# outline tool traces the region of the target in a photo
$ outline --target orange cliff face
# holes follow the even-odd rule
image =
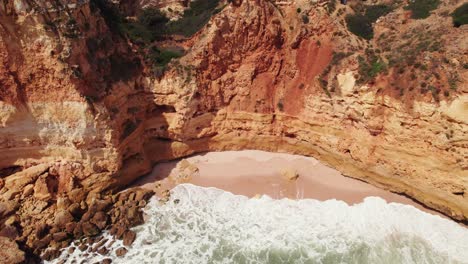
[[[467,72],[461,65],[447,64],[444,68],[459,74],[458,89],[436,101],[429,93],[419,94],[415,89],[403,95],[391,85],[412,85],[416,81],[392,68],[368,82],[361,82],[359,56],[365,56],[366,50],[380,43],[376,40],[367,42],[348,32],[339,10],[349,8],[342,6],[330,15],[320,2],[299,1],[283,4],[260,0],[243,0],[227,4],[202,30],[184,44],[190,48],[184,57],[172,61],[162,78],[152,77],[141,65],[137,50],[109,27],[97,6],[86,2],[79,2],[60,7],[27,6],[26,1],[10,1],[0,19],[0,84],[0,135],[1,201],[24,201],[23,190],[27,185],[43,185],[45,178],[48,187],[36,189],[51,201],[77,190],[94,193],[121,188],[150,170],[156,162],[178,158],[197,152],[216,150],[258,149],[302,154],[315,157],[348,175],[411,197],[458,220],[468,220],[467,134],[468,130],[466,86]],[[407,21],[405,25],[394,29],[389,27],[404,15],[401,7],[375,24],[375,35],[403,35],[426,23],[433,26],[442,19],[435,15],[424,21]],[[454,28],[447,24],[447,55],[466,61],[466,57],[456,46],[466,44],[466,27]],[[45,14],[35,11],[49,8]],[[417,78],[424,75],[416,69]]]
[[[367,43],[347,31],[335,16],[338,11],[330,16],[324,8],[301,1],[279,7],[267,1],[242,1],[228,6],[210,21],[209,25],[192,40],[193,45],[186,56],[173,64],[173,68],[161,80],[150,83],[157,104],[173,106],[173,110],[164,114],[163,131],[157,131],[153,122],[147,122],[145,152],[153,162],[187,155],[194,152],[210,150],[257,149],[304,154],[316,157],[348,175],[409,196],[456,219],[466,219],[468,211],[466,141],[468,127],[466,87],[467,70],[455,63],[443,66],[448,74],[457,74],[459,79],[457,90],[451,88],[449,96],[434,97],[429,93],[410,88],[421,78],[430,83],[427,73],[412,69],[400,74],[393,68],[366,83],[361,82],[359,57],[365,55],[375,42]],[[430,56],[467,59],[457,47],[460,42],[467,44],[463,37],[465,29],[456,29],[444,21],[444,33],[437,27],[433,30],[447,35],[446,52],[433,52]],[[375,34],[405,35],[422,26],[420,21],[405,21],[408,25],[389,33],[399,15],[394,15],[377,23]],[[392,85],[405,85],[409,87],[402,96]],[[430,17],[426,23],[434,25],[442,22],[440,17]],[[424,62],[433,69],[440,63],[435,60]],[[434,81],[442,89],[448,89],[446,83]],[[308,17],[309,22],[305,23],[302,13]],[[396,55],[382,52],[390,58]],[[299,6],[302,14],[296,13]]]

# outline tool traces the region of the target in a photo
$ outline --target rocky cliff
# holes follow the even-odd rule
[[[216,150],[259,149],[313,156],[348,175],[410,197],[457,220],[468,221],[468,113],[467,26],[453,27],[447,15],[457,7],[457,3],[445,1],[426,19],[414,19],[401,2],[373,23],[373,38],[367,40],[352,34],[347,26],[346,14],[356,14],[362,6],[344,6],[337,3],[301,1],[279,2],[260,0],[221,2],[216,13],[202,30],[190,38],[176,41],[175,45],[185,50],[184,56],[169,63],[162,75],[155,76],[144,60],[138,45],[126,39],[104,1],[50,1],[16,0],[2,2],[0,9],[0,174],[1,200],[5,203],[16,202],[20,208],[16,216],[40,201],[46,201],[36,214],[54,216],[61,197],[76,198],[76,192],[89,193],[88,198],[119,189],[148,172],[156,162],[178,158],[198,152]],[[41,220],[21,217],[13,222],[20,234],[26,226]],[[12,222],[4,222],[16,213],[11,210],[3,214],[3,230]],[[136,7],[123,0],[119,5],[133,14]]]

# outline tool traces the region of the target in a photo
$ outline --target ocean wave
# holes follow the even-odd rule
[[[143,225],[133,228],[137,233],[137,238],[124,257],[115,256],[115,250],[123,246],[121,241],[105,245],[111,252],[105,256],[76,249],[71,255],[66,248],[59,259],[55,261],[63,260],[67,263],[80,262],[92,263],[110,257],[114,263],[302,263],[468,263],[468,230],[450,220],[423,212],[412,206],[395,203],[388,203],[379,197],[368,197],[362,203],[351,206],[342,201],[335,200],[321,201],[311,199],[297,200],[284,199],[276,200],[266,196],[251,199],[214,188],[206,188],[188,184],[180,184],[172,190],[170,200],[164,204],[160,204],[156,197],[152,198],[145,209],[148,219]]]

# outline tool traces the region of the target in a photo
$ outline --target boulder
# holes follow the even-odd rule
[[[49,188],[47,184],[47,178],[48,174],[46,173],[37,179],[34,185],[34,193],[33,195],[35,199],[46,201],[50,200],[52,198],[52,194],[49,192]]]
[[[35,235],[37,239],[41,239],[47,235],[49,231],[50,227],[45,223],[41,223],[37,225],[35,229]]]
[[[121,247],[116,250],[116,255],[117,257],[121,257],[125,255],[128,251],[125,247]]]
[[[43,238],[39,240],[34,240],[33,244],[32,244],[34,249],[37,250],[39,250],[45,248],[49,245],[52,240],[52,235],[48,234]]]
[[[5,225],[0,231],[0,236],[2,237],[6,237],[10,239],[15,240],[19,235],[19,233],[16,227],[12,225]]]
[[[63,228],[67,225],[66,224],[74,221],[74,218],[68,211],[64,210],[60,210],[62,211],[58,211],[55,215],[54,224],[58,227]]]
[[[75,229],[77,225],[77,223],[75,222],[69,222],[71,223],[67,223],[65,226],[65,231],[70,234],[73,234]]]
[[[20,206],[20,205],[18,202],[14,201],[7,201],[5,202],[0,202],[0,219],[2,219],[9,215],[10,215],[16,211]]]
[[[34,186],[33,184],[29,184],[25,186],[23,190],[22,197],[23,199],[33,194],[34,190]]]
[[[66,197],[61,196],[57,198],[57,202],[56,202],[58,211],[59,210],[65,210],[71,205],[71,201]]]
[[[10,190],[21,190],[28,184],[35,182],[38,177],[45,172],[46,172],[50,165],[46,164],[39,164],[41,165],[34,166],[9,176],[5,178],[5,187]]]
[[[76,238],[78,238],[82,236],[83,234],[83,228],[81,223],[77,223],[73,230],[73,236]]]
[[[82,230],[84,235],[89,236],[93,236],[99,234],[100,231],[98,227],[95,225],[89,222],[83,222],[82,225]]]
[[[98,211],[93,217],[90,222],[94,224],[100,229],[102,230],[103,229],[107,226],[107,222],[108,218],[107,216],[104,212],[100,211]]]
[[[24,252],[20,250],[16,242],[8,238],[4,237],[0,237],[0,262],[5,263],[15,264],[18,263],[23,263],[25,260],[25,256]]]
[[[41,255],[41,259],[45,260],[50,261],[60,256],[60,251],[58,249],[52,248],[47,248],[49,249],[45,250],[43,254]]]
[[[52,235],[54,241],[59,242],[63,241],[67,239],[68,239],[68,234],[65,232],[57,232]]]
[[[80,202],[85,200],[86,196],[86,191],[83,190],[83,188],[76,188],[72,190],[68,193],[68,198],[70,199],[72,203],[80,203]]]
[[[74,203],[70,205],[67,210],[76,218],[79,219],[81,219],[85,210],[82,209],[79,203]]]
[[[135,241],[136,237],[136,233],[134,231],[128,230],[124,233],[123,238],[123,245],[125,246],[129,246]]]

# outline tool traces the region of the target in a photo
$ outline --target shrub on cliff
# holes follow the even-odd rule
[[[377,4],[379,5],[366,6],[365,11],[365,17],[372,23],[376,21],[377,21],[377,19],[389,13],[394,9],[393,6],[391,6],[383,4]]]
[[[456,9],[455,10],[452,14],[453,23],[455,27],[458,27],[462,25],[468,24],[468,3],[464,3],[464,4]]]
[[[164,34],[165,30],[165,25],[169,20],[158,9],[152,8],[145,9],[138,17],[136,22],[125,22],[121,24],[122,29],[132,42],[137,43],[149,43],[154,41],[160,36]]]
[[[219,0],[197,0],[190,3],[190,8],[185,11],[182,18],[178,20],[170,22],[166,24],[166,29],[168,34],[178,34],[183,35],[188,37],[191,36],[197,32],[204,26],[206,25],[213,14],[218,12],[221,10],[216,8],[218,6]]]
[[[354,14],[356,15],[347,15],[345,19],[347,24],[348,30],[354,34],[365,39],[369,40],[373,38],[373,30],[371,22],[364,15],[358,14]]]
[[[381,4],[377,5],[365,6],[361,12],[353,15],[347,15],[345,19],[347,24],[348,30],[354,34],[365,39],[369,40],[373,38],[373,29],[372,25],[378,18],[387,14],[393,10],[393,6]]]
[[[434,10],[439,6],[440,2],[440,0],[410,0],[409,4],[404,8],[407,10],[411,10],[411,17],[415,19],[424,19],[430,16],[430,12]]]
[[[166,69],[167,64],[172,60],[172,59],[182,57],[183,53],[175,50],[163,49],[158,48],[153,46],[154,47],[151,47],[149,51],[146,59],[152,66],[152,73],[157,77],[161,76],[164,72]]]
[[[359,66],[358,70],[359,72],[359,76],[358,83],[366,83],[373,80],[378,74],[386,70],[386,65],[379,57],[372,53],[368,53],[370,54],[366,54],[366,57],[359,56],[358,58]]]

